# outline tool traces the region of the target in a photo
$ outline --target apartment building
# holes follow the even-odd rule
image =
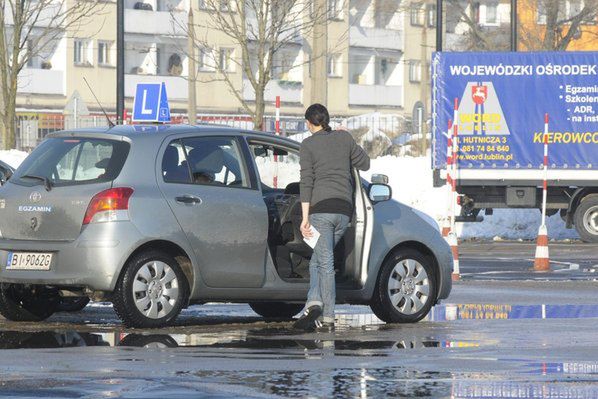
[[[388,0],[328,0],[332,17],[327,23],[327,103],[333,115],[348,116],[372,112],[403,113],[410,115],[413,104],[429,92],[429,60],[434,40],[434,8],[431,0],[413,2]],[[189,10],[193,13],[196,37],[206,37],[210,45],[195,50],[197,72],[196,93],[198,114],[244,114],[240,102],[222,80],[222,73],[226,73],[243,100],[250,102],[255,99],[255,93],[239,65],[241,50],[225,33],[205,29],[213,15],[202,0],[125,0],[125,87],[126,107],[131,110],[135,86],[138,82],[165,82],[173,115],[187,113],[189,72],[187,25]],[[61,113],[69,103],[68,112],[72,112],[72,98],[78,98],[78,112],[96,112],[99,108],[82,78],[87,79],[104,108],[113,113],[115,108],[116,66],[116,2],[107,0],[98,14],[90,17],[30,62],[20,75],[17,110],[22,113]],[[301,115],[312,98],[312,67],[310,38],[298,35],[295,40],[288,43],[276,54],[271,80],[266,89],[267,113],[272,113],[276,96],[282,97],[284,115]]]

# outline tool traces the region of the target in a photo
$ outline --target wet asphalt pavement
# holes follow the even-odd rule
[[[291,330],[289,321],[265,322],[243,304],[210,304],[192,307],[183,313],[174,328],[147,331],[122,328],[109,304],[96,303],[77,313],[59,313],[43,323],[16,323],[0,320],[0,397],[110,397],[150,398],[299,397],[338,398],[432,397],[464,398],[598,398],[598,283],[595,279],[595,266],[598,262],[598,247],[581,244],[550,244],[555,262],[551,273],[536,273],[529,270],[534,246],[524,243],[467,243],[461,246],[463,280],[455,284],[450,299],[435,307],[426,320],[414,325],[384,325],[364,306],[338,306],[336,320],[337,330],[333,333],[298,333]]]

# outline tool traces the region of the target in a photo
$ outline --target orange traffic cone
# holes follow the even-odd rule
[[[456,233],[451,231],[447,237],[447,241],[451,248],[452,253],[453,257],[453,266],[452,281],[459,281],[460,279],[459,258],[458,245],[458,241]]]
[[[538,233],[536,250],[534,264],[534,271],[550,271],[549,251],[548,246],[548,242],[547,229],[545,225],[541,225]]]

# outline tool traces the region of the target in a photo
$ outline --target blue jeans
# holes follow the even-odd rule
[[[309,268],[310,276],[310,287],[307,299],[306,308],[315,305],[321,306],[323,310],[323,318],[324,322],[334,322],[335,290],[334,248],[345,232],[350,221],[349,217],[343,214],[325,213],[317,213],[309,216],[309,222],[320,234],[312,255]]]

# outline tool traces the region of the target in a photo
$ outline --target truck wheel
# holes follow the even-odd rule
[[[177,261],[172,257],[162,252],[156,251],[145,251],[132,258],[127,264],[117,284],[113,299],[114,309],[119,317],[127,327],[136,327],[145,328],[160,327],[172,324],[188,301],[189,291],[186,278]]]
[[[304,306],[302,304],[298,304],[281,302],[254,302],[248,304],[254,312],[263,317],[267,319],[292,319],[296,315],[302,310]]]
[[[402,249],[397,251],[385,261],[381,268],[373,297],[371,303],[372,310],[377,317],[387,323],[416,323],[426,316],[435,302],[437,290],[437,283],[435,278],[433,261],[416,250],[410,249]]]
[[[60,297],[56,311],[59,312],[77,312],[83,310],[87,305],[90,301],[90,297]]]
[[[592,194],[584,197],[577,208],[574,215],[574,221],[575,227],[582,240],[589,243],[598,243],[598,194]]]
[[[59,300],[59,295],[57,291],[43,286],[35,286],[16,284],[2,283],[0,286],[0,314],[10,321],[31,321],[35,322],[44,320],[51,316],[55,311]]]

